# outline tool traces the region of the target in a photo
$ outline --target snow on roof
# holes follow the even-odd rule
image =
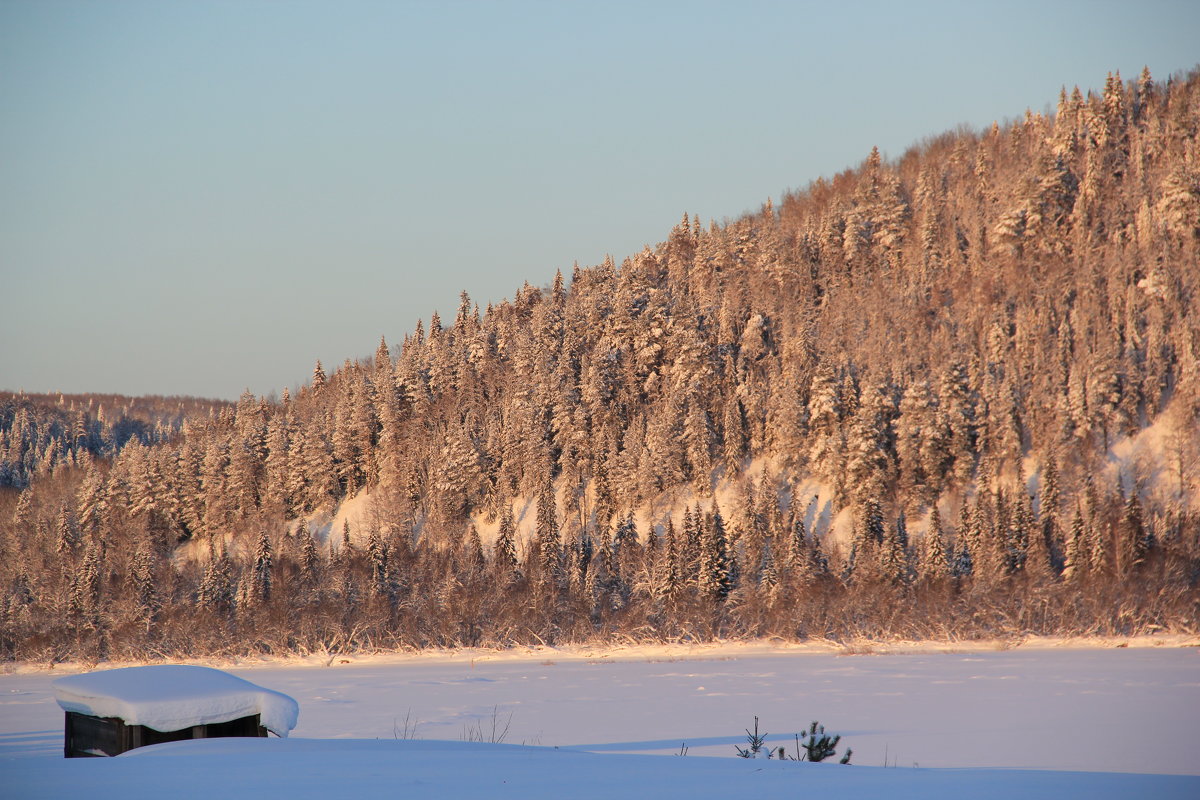
[[[160,731],[173,731],[193,726],[226,722],[259,713],[262,726],[282,737],[296,726],[299,710],[297,702],[289,696],[262,687],[223,671],[206,667],[183,665],[157,665],[99,671],[60,678],[52,682],[57,702],[64,710],[99,717],[116,717],[131,725],[141,725]]]

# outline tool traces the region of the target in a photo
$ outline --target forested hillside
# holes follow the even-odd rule
[[[326,374],[319,363],[309,385],[275,403],[249,396],[211,417],[188,418],[178,438],[136,437],[41,476],[1,508],[0,585],[9,586],[0,634],[3,657],[38,660],[524,643],[613,638],[953,636],[1196,630],[1200,619],[1200,314],[1200,70],[1165,82],[1110,76],[1101,92],[1064,91],[1056,113],[932,138],[892,161],[873,151],[859,167],[814,183],[738,220],[705,226],[687,215],[656,248],[584,269],[481,310],[464,293],[454,319],[420,324],[399,345]]]
[[[118,453],[132,437],[147,445],[164,441],[181,429],[184,419],[211,415],[228,404],[221,401],[187,397],[130,397],[108,394],[54,395],[0,392],[0,487],[24,488],[36,477],[53,473],[57,469],[76,466],[84,456],[109,457]]]

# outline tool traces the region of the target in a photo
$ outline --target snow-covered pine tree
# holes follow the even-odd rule
[[[800,589],[807,585],[811,578],[810,548],[807,533],[802,514],[797,512],[795,499],[794,497],[790,514],[792,519],[786,540],[786,550],[783,557],[783,576],[785,584],[794,589]]]
[[[157,588],[154,573],[153,557],[149,548],[144,545],[138,548],[130,565],[129,582],[135,599],[138,615],[148,632],[156,620],[162,604]]]
[[[683,578],[689,586],[698,587],[700,579],[700,563],[703,535],[703,514],[698,503],[691,509],[685,508],[681,541],[680,560]]]
[[[812,383],[808,408],[811,445],[808,455],[808,461],[815,473],[826,481],[835,481],[839,486],[844,479],[842,466],[845,458],[845,445],[842,424],[844,410],[840,378],[829,364],[822,364],[817,370]]]
[[[291,456],[287,415],[281,412],[273,414],[267,424],[267,431],[265,441],[264,477],[263,498],[266,503],[275,505],[286,515],[293,513],[292,496],[289,478],[291,472],[289,460]]]
[[[1088,520],[1086,545],[1087,549],[1087,560],[1089,573],[1096,577],[1110,570],[1110,532],[1102,514],[1098,492],[1090,475],[1086,481],[1084,490]]]
[[[847,453],[846,470],[851,496],[861,501],[872,495],[877,495],[882,488],[890,485],[894,479],[895,465],[894,433],[892,427],[895,418],[896,408],[890,385],[886,383],[877,383],[866,392],[847,436]]]
[[[935,438],[934,414],[936,409],[927,381],[912,381],[904,391],[899,406],[899,413],[895,423],[896,435],[896,448],[899,470],[899,490],[907,494],[922,495],[933,477],[926,473],[928,460],[923,455],[922,450],[926,442]]]
[[[923,546],[918,563],[918,573],[920,580],[928,584],[941,584],[950,578],[950,564],[947,557],[946,543],[939,508],[935,503],[931,509],[927,528],[923,540]]]
[[[710,414],[698,393],[693,393],[689,399],[683,429],[683,443],[688,466],[693,485],[702,496],[711,493],[712,472],[714,465],[712,455],[716,437]]]
[[[880,553],[880,569],[884,579],[896,585],[904,585],[911,581],[909,558],[909,542],[906,517],[901,509],[892,525],[887,529]]]
[[[316,546],[316,541],[305,524],[298,524],[294,535],[301,540],[300,561],[300,571],[301,581],[306,591],[306,600],[314,601],[319,599],[319,591],[322,581],[322,569],[321,558]]]
[[[515,526],[510,502],[503,503],[498,535],[493,547],[493,560],[498,578],[505,584],[515,581],[518,562],[515,539]]]
[[[1152,547],[1152,538],[1144,523],[1142,507],[1139,497],[1139,488],[1136,484],[1131,487],[1121,515],[1120,528],[1118,562],[1121,573],[1126,574],[1136,569],[1144,563]]]
[[[1089,570],[1085,525],[1080,506],[1076,504],[1065,546],[1065,561],[1062,575],[1065,580],[1080,580]]]
[[[884,562],[881,552],[885,536],[885,525],[881,504],[875,496],[869,496],[861,503],[852,538],[850,555],[847,561],[846,577],[848,581],[863,584],[869,584],[878,581],[883,575],[881,567]]]
[[[98,533],[109,510],[108,505],[106,480],[95,460],[88,464],[85,475],[77,494],[77,504],[80,528],[85,534],[94,535]],[[30,496],[23,491],[18,506],[17,518],[30,513]],[[20,508],[23,501],[24,509]],[[14,518],[14,524],[18,524]]]
[[[978,535],[974,529],[969,503],[964,499],[961,505],[953,551],[952,574],[957,577],[971,576],[974,572],[975,567],[974,563],[979,545]]]
[[[618,563],[618,571],[624,576],[632,576],[640,564],[641,554],[641,549],[637,527],[632,512],[628,513],[616,526],[613,537],[613,554]]]
[[[967,367],[959,360],[949,365],[940,380],[938,405],[944,412],[949,428],[949,451],[950,463],[948,474],[954,485],[965,486],[970,481],[974,470],[976,454],[976,407]]]
[[[675,526],[673,519],[668,518],[664,534],[665,542],[663,549],[664,570],[663,587],[664,594],[669,597],[677,597],[683,585],[683,573],[679,535]]]
[[[730,570],[727,534],[719,506],[714,503],[713,513],[701,523],[698,574],[698,590],[702,596],[711,600],[722,601],[727,597],[731,589]]]
[[[723,434],[723,448],[724,462],[727,470],[731,475],[741,471],[742,463],[747,451],[747,439],[744,409],[739,399],[732,398],[725,404],[722,430]]]
[[[1060,519],[1061,495],[1056,457],[1052,453],[1046,460],[1042,475],[1039,507],[1042,535],[1049,552],[1051,569],[1061,569],[1063,557],[1062,550],[1062,535]]]
[[[371,570],[371,595],[382,598],[390,598],[392,593],[389,569],[389,553],[387,545],[383,540],[377,529],[372,528],[368,536],[367,556]]]
[[[467,529],[460,544],[463,564],[466,570],[473,574],[481,574],[486,567],[486,559],[483,549],[482,541],[477,527],[472,524]]]
[[[81,537],[75,517],[67,502],[62,502],[60,506],[55,529],[56,534],[55,545],[55,553],[61,557],[71,557],[77,550],[81,542]]]
[[[255,603],[265,604],[269,603],[271,598],[273,577],[273,546],[267,533],[264,529],[260,531],[255,550],[253,570],[253,599]]]
[[[561,564],[562,556],[561,533],[559,528],[553,484],[548,478],[544,481],[542,490],[537,499],[535,540],[537,547],[538,580],[544,585],[549,586],[557,585],[561,577]]]

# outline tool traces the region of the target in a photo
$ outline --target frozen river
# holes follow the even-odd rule
[[[840,655],[729,646],[688,651],[626,650],[609,654],[551,651],[511,655],[411,656],[334,659],[330,665],[280,663],[227,668],[233,673],[296,698],[302,711],[293,737],[459,740],[478,730],[488,737],[494,716],[508,727],[507,742],[625,753],[677,753],[685,742],[690,755],[731,756],[756,715],[774,743],[792,749],[793,735],[817,719],[854,749],[854,764],[935,767],[994,767],[1200,775],[1200,649],[1193,647],[1076,649],[1052,648],[889,655]],[[54,671],[0,675],[0,774],[6,759],[61,758],[62,716],[49,689]]]

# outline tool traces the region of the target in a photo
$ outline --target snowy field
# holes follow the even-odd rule
[[[49,687],[58,670],[0,674],[0,798],[62,797],[86,792],[99,798],[167,793],[179,798],[256,790],[290,797],[613,797],[720,797],[820,790],[846,797],[1012,797],[1200,797],[1200,646],[1107,647],[1073,648],[1061,644],[942,652],[927,646],[908,653],[847,655],[766,645],[410,655],[226,666],[230,672],[299,700],[300,721],[289,740],[217,740],[159,745],[116,759],[61,759],[62,716]],[[772,745],[794,748],[792,736],[816,718],[854,750],[853,767],[742,760],[732,757],[756,714]],[[463,741],[492,735],[493,725],[508,729],[504,747]]]

